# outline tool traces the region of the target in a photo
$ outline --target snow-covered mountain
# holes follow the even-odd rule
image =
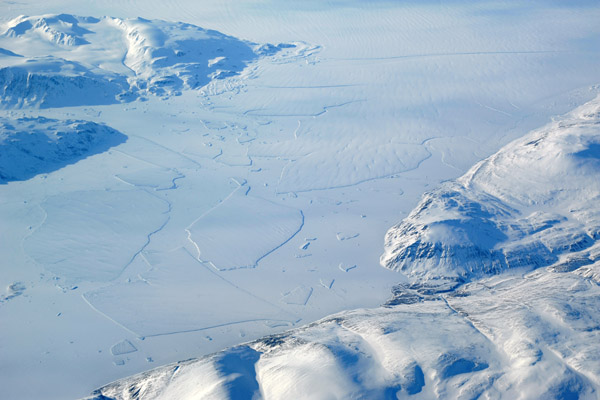
[[[408,217],[386,234],[386,250],[380,261],[385,267],[403,272],[419,281],[430,281],[445,278],[462,282],[514,268],[536,268],[554,265],[556,269],[570,271],[582,266],[592,264],[600,259],[600,207],[596,207],[600,202],[600,101],[596,98],[564,118],[556,121],[508,145],[494,155],[478,163],[461,178],[424,195],[422,201]]]
[[[200,359],[180,362],[112,383],[95,391],[92,399],[278,398],[391,398],[596,399],[600,389],[599,325],[600,315],[600,246],[596,243],[600,230],[600,96],[564,117],[508,145],[467,172],[463,177],[425,195],[423,201],[402,223],[390,230],[386,238],[386,252],[382,259],[385,266],[407,273],[413,282],[395,287],[394,295],[384,307],[343,312],[298,329],[245,344]]]
[[[169,365],[108,385],[96,391],[92,399],[189,399],[256,398],[341,399],[352,398],[387,399],[403,398],[420,399],[443,398],[469,399],[483,397],[503,399],[595,399],[600,389],[600,357],[598,353],[598,310],[600,306],[600,282],[575,273],[560,273],[540,270],[524,276],[507,274],[467,284],[459,292],[425,296],[415,303],[401,304],[388,308],[364,309],[340,313],[303,328],[266,338],[203,358]],[[600,265],[593,267],[598,274]]]
[[[504,193],[514,188],[480,173],[456,182],[472,165],[549,120],[593,99],[600,91],[599,2],[516,1],[486,2],[263,0],[0,1],[0,399],[78,399],[98,388],[152,368],[192,358],[173,375],[167,367],[145,375],[156,380],[155,393],[183,398],[182,387],[196,390],[195,378],[213,388],[218,396],[319,397],[327,387],[333,397],[457,397],[460,393],[513,394],[537,386],[548,397],[586,396],[596,389],[595,326],[597,255],[593,219],[595,136],[582,133],[595,122],[581,113],[571,115],[570,144],[553,144],[570,154],[548,162],[566,195],[542,196],[548,186],[522,171],[509,174],[533,180],[540,193],[531,204]],[[134,376],[102,390],[111,397],[123,387],[148,394],[151,382]],[[381,268],[382,239],[391,226],[404,218],[407,235],[394,240],[393,228]],[[424,261],[409,249],[438,247],[448,248],[443,257]],[[425,213],[407,218],[425,191],[433,201]],[[515,150],[504,153],[528,165],[532,158]],[[492,339],[479,337],[471,323]],[[553,156],[550,149],[532,157]],[[519,245],[532,251],[508,251]],[[560,180],[559,165],[569,177]]]
[[[0,106],[5,108],[40,107],[44,108],[80,105],[95,105],[127,102],[149,94],[164,96],[181,94],[181,90],[201,88],[210,82],[240,74],[250,63],[259,57],[272,55],[283,49],[292,53],[298,51],[297,44],[259,45],[189,24],[167,22],[159,20],[81,17],[66,14],[36,16],[19,16],[0,27]]]

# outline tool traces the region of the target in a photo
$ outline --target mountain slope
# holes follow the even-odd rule
[[[261,57],[275,54],[283,49],[295,49],[294,44],[259,45],[189,24],[139,18],[132,19],[80,17],[66,14],[27,17],[21,16],[9,21],[0,35],[0,106],[4,108],[18,108],[30,106],[46,108],[80,105],[98,105],[132,101],[139,97],[151,94],[161,96],[178,95],[185,89],[198,89],[213,81],[240,74],[250,63]]]
[[[403,272],[421,282],[444,278],[460,282],[514,268],[536,268],[558,263],[560,268],[569,270],[598,261],[597,241],[600,237],[600,208],[594,206],[600,199],[600,99],[597,98],[574,111],[565,118],[554,122],[506,146],[494,155],[474,166],[461,178],[424,195],[422,201],[404,221],[389,230],[386,236],[386,250],[380,261],[384,267]]]
[[[91,155],[103,152],[126,141],[126,136],[119,132],[105,125],[83,120],[57,120],[40,117],[36,118],[28,118],[10,119],[0,117],[0,184],[12,181],[20,181],[29,179],[38,174],[51,172],[78,161]]]
[[[245,398],[399,398],[476,398],[480,396],[505,399],[524,398],[562,399],[567,398],[595,399],[600,387],[600,355],[598,351],[599,336],[600,282],[585,278],[582,273],[561,273],[541,270],[525,276],[503,275],[468,284],[458,292],[445,295],[424,295],[416,303],[346,312],[324,319],[306,327],[244,345],[197,360],[191,360],[167,366],[116,382],[96,391],[92,399],[138,399]],[[600,262],[591,267],[597,275],[600,271]]]

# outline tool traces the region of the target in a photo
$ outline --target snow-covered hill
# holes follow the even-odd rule
[[[380,261],[385,267],[403,272],[419,281],[433,281],[445,278],[462,282],[513,268],[537,268],[555,264],[556,269],[570,271],[584,265],[592,264],[600,259],[600,206],[600,108],[600,98],[595,99],[564,117],[508,145],[494,155],[474,166],[461,178],[424,195],[422,201],[407,218],[386,234],[386,250]]]
[[[103,152],[110,148],[126,141],[126,136],[110,127],[92,122],[79,120],[58,120],[43,118],[29,118],[9,119],[0,117],[0,184],[6,183],[10,181],[27,180],[38,174],[51,172],[80,160],[91,155]]]
[[[110,384],[96,391],[92,399],[221,399],[225,398],[306,399],[425,399],[438,398],[467,399],[480,398],[515,399],[595,399],[600,389],[600,356],[598,352],[598,321],[600,305],[600,281],[586,278],[583,273],[561,273],[542,270],[524,276],[507,274],[467,284],[458,292],[441,295],[426,295],[414,303],[402,304],[387,308],[365,309],[340,313],[300,329],[269,337],[196,360],[180,362]],[[598,274],[600,267],[598,263],[592,267]]]
[[[499,152],[474,166],[466,175],[426,195],[420,205],[400,225],[391,229],[386,239],[385,265],[411,275],[413,283],[396,286],[393,297],[384,307],[343,312],[301,328],[246,344],[199,359],[176,363],[107,385],[94,393],[92,399],[283,398],[309,399],[344,398],[400,398],[595,399],[600,391],[600,247],[595,243],[599,237],[600,187],[600,96],[559,120],[502,148]],[[437,287],[440,282],[451,283],[457,287]]]
[[[131,101],[141,96],[151,94],[165,96],[181,94],[181,90],[201,88],[210,82],[239,74],[253,61],[262,56],[270,56],[283,49],[292,53],[298,50],[296,44],[260,45],[188,24],[167,22],[159,20],[81,17],[65,14],[27,17],[19,16],[0,28],[0,104],[4,108],[25,107],[54,107],[109,104]]]

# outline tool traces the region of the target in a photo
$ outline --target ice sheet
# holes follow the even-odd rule
[[[76,283],[82,281],[109,281],[119,276],[132,260],[148,243],[152,234],[160,229],[168,220],[168,203],[142,190],[128,191],[95,191],[67,193],[50,197],[41,204],[46,214],[43,224],[24,241],[24,248],[28,255],[64,281],[70,283]]]
[[[246,194],[246,188],[241,188],[221,204],[192,223],[187,229],[189,239],[197,250],[197,258],[219,270],[226,270],[240,268],[253,268],[262,259],[291,239],[303,227],[304,217],[301,211],[277,204]]]
[[[211,267],[198,261],[183,247],[171,252],[141,254],[152,268],[135,279],[114,284],[85,294],[85,299],[97,310],[138,336],[143,337],[204,330],[217,326],[230,325],[251,321],[272,321],[295,322],[297,317],[260,298],[259,293],[254,294],[230,282]]]

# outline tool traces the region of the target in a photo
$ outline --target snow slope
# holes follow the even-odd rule
[[[115,382],[99,389],[90,398],[103,399],[282,398],[316,399],[337,398],[417,399],[448,398],[462,399],[484,397],[503,399],[595,399],[600,389],[600,356],[598,352],[598,310],[600,306],[600,281],[583,277],[580,271],[565,273],[540,270],[524,275],[506,274],[466,284],[459,291],[441,295],[425,295],[415,302],[386,308],[362,309],[340,313],[299,329],[268,337],[196,360],[183,361]],[[600,272],[600,264],[596,263],[591,269]]]
[[[559,263],[554,267],[567,271],[598,261],[600,230],[600,209],[594,206],[600,199],[600,98],[596,98],[567,116],[513,142],[497,153],[472,167],[463,177],[426,194],[413,212],[386,234],[386,250],[381,259],[382,265],[388,268],[401,271],[421,282],[447,278],[463,282],[511,268],[537,268]]]
[[[146,94],[164,96],[180,94],[181,90],[201,88],[214,79],[222,79],[239,74],[246,66],[260,56],[276,54],[279,50],[296,48],[295,44],[259,45],[189,24],[144,19],[140,18],[132,19],[81,17],[65,14],[49,15],[31,17],[21,16],[7,22],[0,37],[0,46],[3,50],[0,54],[0,104],[4,107],[60,107],[77,105],[108,104],[131,101]]]
[[[112,383],[95,391],[91,399],[286,398],[312,399],[343,398],[402,398],[595,399],[600,391],[600,279],[600,246],[594,242],[598,237],[600,162],[600,96],[565,117],[510,144],[472,168],[464,176],[424,196],[422,203],[398,226],[391,229],[386,239],[385,266],[403,271],[415,279],[394,289],[394,297],[383,307],[342,312],[298,329],[256,340],[203,358],[172,364]],[[443,279],[461,278],[458,288],[435,287]],[[430,249],[443,249],[438,253],[409,249],[415,242]],[[542,217],[551,210],[552,217]]]
[[[43,118],[30,118],[8,119],[0,117],[0,185],[11,181],[26,180],[43,173],[49,173],[66,165],[74,163],[88,156],[106,151],[111,147],[119,145],[126,140],[126,136],[107,126],[91,122],[79,120],[67,120],[61,121]]]

